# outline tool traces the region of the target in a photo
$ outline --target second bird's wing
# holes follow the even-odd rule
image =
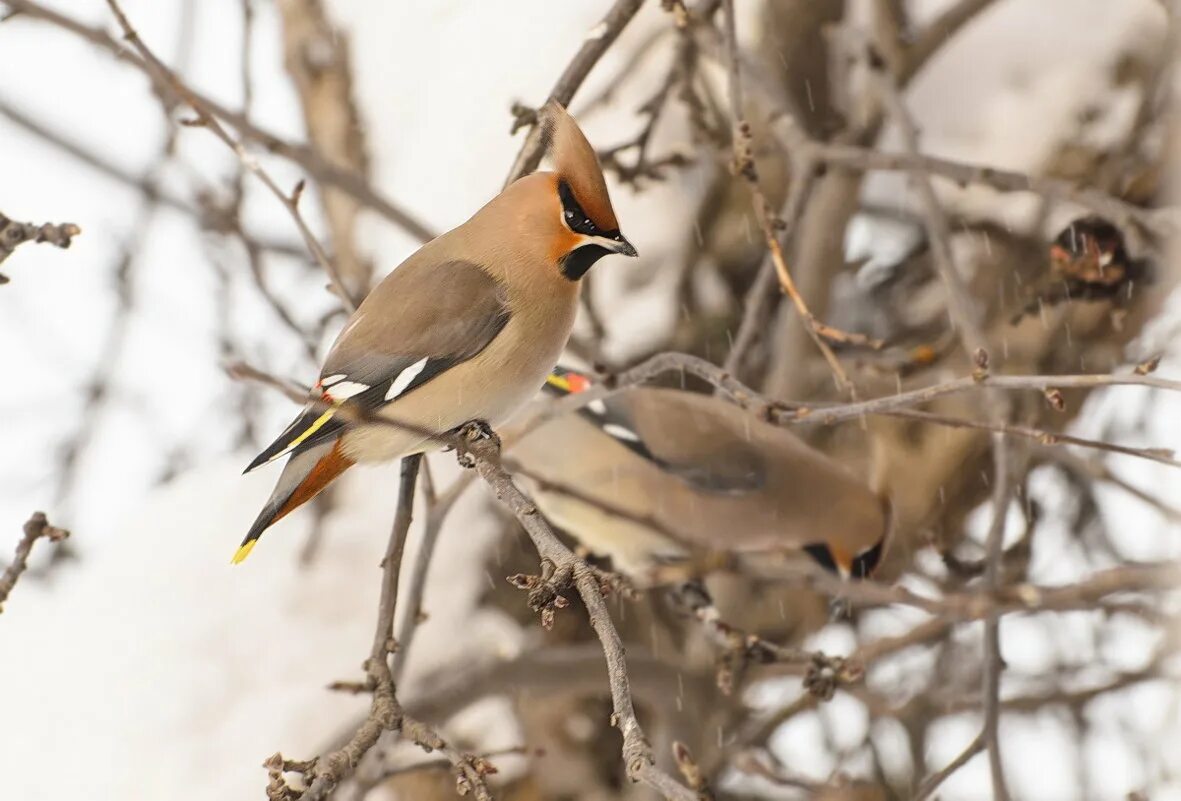
[[[716,494],[738,495],[759,490],[767,482],[764,459],[752,443],[735,434],[713,410],[708,399],[684,392],[637,387],[583,406],[577,414],[634,454],[697,491]],[[545,386],[553,394],[563,395],[583,391],[593,383],[589,377],[570,368],[558,367]]]
[[[392,272],[359,307],[337,339],[314,386],[309,403],[284,432],[247,467],[247,471],[285,455],[300,452],[339,435],[348,418],[336,412],[345,407],[371,412],[395,401],[449,369],[479,354],[503,329],[511,315],[504,287],[476,264],[464,260],[435,263],[411,260]],[[397,315],[383,314],[380,309],[398,308]]]
[[[652,460],[668,473],[698,492],[712,494],[739,495],[759,491],[767,481],[765,460],[753,442],[734,431],[716,412],[716,400],[694,393],[668,389],[640,388],[615,397],[612,407],[619,407],[617,414],[628,419],[635,437],[644,444]]]

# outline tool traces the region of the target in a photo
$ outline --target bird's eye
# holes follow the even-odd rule
[[[826,544],[808,544],[803,547],[804,552],[809,556],[820,566],[827,571],[839,577],[840,571],[831,551]]]
[[[563,216],[568,227],[575,232],[590,236],[594,236],[600,233],[598,228],[577,202],[568,184],[564,181],[559,181],[559,195],[563,209]]]

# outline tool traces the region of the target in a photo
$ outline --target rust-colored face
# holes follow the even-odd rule
[[[1112,285],[1120,283],[1127,277],[1129,270],[1129,261],[1121,232],[1113,225],[1100,217],[1086,217],[1074,221],[1057,236],[1050,249],[1051,270],[1059,277],[1100,285]]]
[[[559,203],[562,233],[555,238],[552,252],[559,258],[562,275],[571,280],[578,280],[602,256],[614,253],[630,256],[637,255],[635,249],[620,232],[597,156],[574,120],[557,103],[549,103],[542,112],[543,135],[557,171],[554,187]]]
[[[542,132],[548,148],[548,152],[561,179],[565,181],[588,218],[600,229],[608,231],[617,229],[618,225],[608,192],[600,164],[594,150],[575,121],[559,104],[551,102],[544,107],[541,113]]]
[[[872,577],[880,564],[884,555],[886,541],[885,537],[869,548],[855,555],[835,545],[820,543],[804,546],[803,551],[820,566],[826,570],[843,578],[858,580]]]

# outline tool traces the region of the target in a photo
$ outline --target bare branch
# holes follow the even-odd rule
[[[350,43],[347,35],[331,22],[321,0],[287,0],[276,4],[283,19],[284,62],[299,95],[306,129],[313,146],[329,163],[369,179],[369,161],[359,112],[354,101]],[[345,282],[355,296],[361,297],[367,292],[371,280],[372,266],[356,246],[356,228],[361,204],[358,199],[336,188],[328,188],[320,194],[326,223],[331,235],[334,260]]]
[[[419,625],[425,618],[422,603],[426,585],[426,580],[436,544],[448,515],[458,500],[473,482],[475,475],[468,473],[459,477],[439,498],[431,498],[432,493],[428,493],[428,506],[426,512],[426,520],[415,561],[410,577],[410,586],[406,593],[398,630],[399,646],[393,656],[391,672],[395,683],[400,679]]]
[[[982,732],[972,740],[966,748],[943,768],[925,779],[919,787],[915,797],[915,801],[924,801],[932,795],[944,781],[965,765],[985,748],[985,739]]]
[[[53,542],[59,542],[70,536],[68,531],[49,524],[46,515],[42,512],[34,512],[23,526],[23,535],[17,546],[13,560],[0,576],[0,611],[3,611],[3,605],[14,588],[19,578],[26,568],[34,543],[43,536]]]
[[[726,23],[725,35],[729,80],[730,109],[732,117],[734,171],[745,179],[751,192],[757,218],[782,289],[789,296],[809,335],[827,362],[840,390],[851,395],[855,394],[855,390],[845,371],[826,340],[866,345],[869,341],[861,336],[840,331],[822,323],[812,314],[798,290],[788,268],[772,217],[773,212],[759,185],[757,170],[753,155],[753,147],[750,126],[745,117],[733,0],[724,0],[723,7]]]
[[[1001,759],[999,732],[1000,708],[1000,680],[1005,664],[1000,648],[1000,620],[998,615],[992,613],[984,619],[984,675],[982,688],[984,719],[981,735],[988,755],[994,800],[1008,801],[1009,796]],[[993,500],[993,517],[985,544],[986,555],[983,591],[996,592],[1003,585],[1002,562],[1005,525],[1014,490],[1008,449],[997,448],[994,453]]]
[[[388,659],[397,646],[393,638],[393,627],[403,553],[412,516],[414,490],[422,457],[418,454],[403,458],[398,507],[382,567],[382,583],[375,634],[365,669],[373,695],[369,715],[346,744],[336,751],[310,763],[305,774],[313,779],[307,789],[294,797],[299,801],[322,801],[329,796],[337,785],[352,774],[361,760],[376,744],[385,731],[399,731],[402,737],[421,746],[428,752],[439,751],[447,758],[456,774],[458,787],[461,793],[471,792],[478,801],[488,801],[491,797],[483,778],[496,770],[485,759],[456,750],[427,725],[406,715],[397,698]]]
[[[73,223],[52,224],[46,223],[39,226],[31,223],[22,223],[15,221],[0,212],[0,263],[7,259],[19,245],[27,242],[48,243],[63,249],[69,248],[72,238],[81,233],[81,229]],[[9,280],[0,274],[0,285]]]
[[[643,0],[617,0],[600,23],[591,29],[579,51],[567,66],[551,90],[547,99],[556,101],[567,108],[589,73],[615,41],[643,4]],[[543,155],[540,130],[533,119],[523,114],[513,128],[514,133],[522,124],[532,124],[531,128],[513,164],[505,183],[506,186],[536,169]]]
[[[320,184],[334,187],[354,197],[365,206],[373,209],[420,241],[432,239],[437,234],[412,215],[382,195],[358,173],[335,166],[314,148],[304,144],[293,143],[251,122],[243,115],[190,88],[188,93],[205,110],[232,128],[246,140],[257,144],[269,152],[287,159],[298,165]],[[52,10],[33,0],[5,0],[6,4],[23,18],[38,19],[68,31],[113,55],[116,59],[133,65],[155,79],[152,67],[141,55],[125,47],[100,27],[92,27]]]
[[[149,176],[134,175],[103,155],[93,151],[59,131],[54,130],[0,98],[0,115],[29,133],[94,170],[110,180],[139,192],[146,200],[190,216],[203,228],[218,230],[219,219],[211,219],[207,209],[169,193]],[[259,237],[236,229],[234,233],[250,246],[262,252],[273,253],[292,258],[307,258],[306,248],[296,243]]]
[[[174,94],[193,108],[201,125],[208,128],[235,153],[243,166],[257,177],[288,211],[314,257],[329,277],[338,296],[350,312],[358,305],[342,281],[336,267],[324,251],[299,212],[298,204],[303,187],[302,180],[289,195],[280,189],[271,176],[263,168],[256,158],[248,152],[242,143],[233,139],[217,119],[213,110],[159,60],[146,46],[128,20],[116,0],[107,0],[108,5],[122,29],[124,37],[140,55],[146,66],[146,70],[161,91]]]
[[[614,713],[613,722],[623,735],[623,757],[628,777],[648,785],[672,801],[698,801],[698,795],[655,766],[652,753],[635,713],[623,645],[606,607],[599,578],[593,570],[559,541],[533,503],[515,484],[500,463],[498,440],[469,438],[458,450],[473,457],[476,471],[488,484],[498,499],[510,509],[527,532],[543,562],[548,564],[552,571],[551,581],[556,589],[562,583],[573,584],[586,607],[592,627],[599,639],[606,659]]]
[[[904,57],[899,67],[898,78],[900,85],[906,85],[930,59],[937,52],[966,25],[996,2],[996,0],[961,0],[956,4],[948,9],[922,31],[910,47],[904,51]]]
[[[771,293],[780,275],[780,271],[770,250],[762,265],[744,300],[744,310],[739,328],[725,362],[724,369],[730,374],[741,375],[744,359],[756,341],[764,334],[773,308]],[[803,154],[795,159],[792,167],[791,186],[783,212],[778,219],[784,227],[784,240],[793,235],[811,191],[815,175],[814,162]]]
[[[1030,192],[1055,201],[1076,204],[1109,219],[1120,226],[1135,225],[1162,241],[1174,234],[1181,219],[1181,210],[1176,208],[1146,209],[1127,202],[1095,188],[1080,186],[1070,181],[1007,170],[991,166],[966,163],[910,151],[898,153],[886,152],[847,144],[810,141],[805,147],[820,162],[855,170],[876,170],[894,172],[914,172],[918,170],[941,177],[960,185],[979,184],[1004,192]]]

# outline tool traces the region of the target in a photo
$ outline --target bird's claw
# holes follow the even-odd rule
[[[488,422],[477,419],[464,424],[459,430],[459,435],[467,441],[472,442],[482,440],[500,440]]]
[[[457,462],[462,468],[471,469],[476,466],[476,458],[468,446],[480,442],[491,442],[498,451],[500,447],[500,438],[485,420],[473,420],[456,429],[457,439],[455,446],[457,452]]]

